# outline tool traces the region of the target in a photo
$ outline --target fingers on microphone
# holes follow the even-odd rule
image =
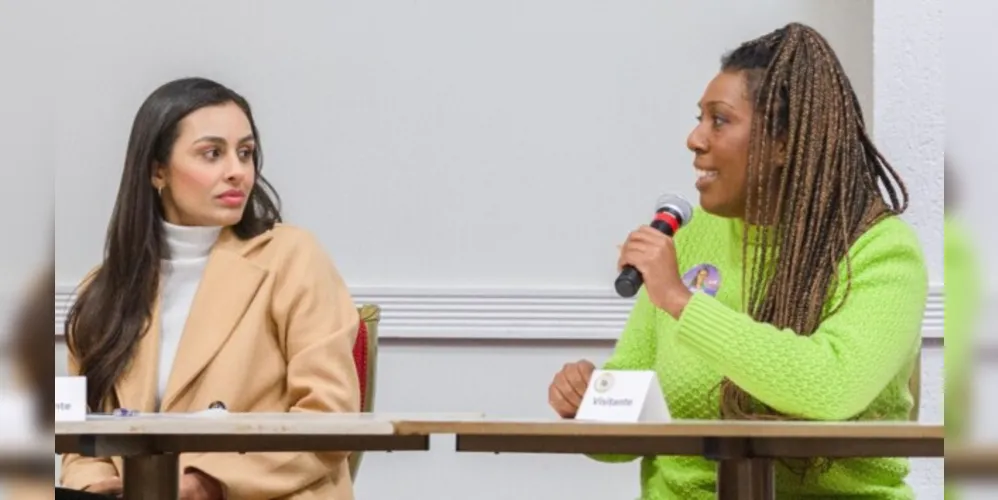
[[[635,251],[645,253],[653,251],[660,246],[660,242],[646,239],[635,239],[627,244],[623,252]]]
[[[630,248],[622,254],[620,261],[625,265],[630,265],[643,272],[645,263],[648,260],[646,251],[642,249]]]
[[[655,229],[648,226],[643,226],[633,233],[631,238],[635,241],[641,241],[649,243],[656,243],[668,238],[670,237]]]

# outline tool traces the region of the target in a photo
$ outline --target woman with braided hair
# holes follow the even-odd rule
[[[867,135],[861,109],[851,84],[829,43],[812,28],[796,23],[744,44],[723,58],[720,71],[707,86],[699,105],[701,113],[687,143],[693,153],[701,207],[688,225],[673,239],[645,226],[631,233],[622,248],[618,265],[630,264],[643,273],[644,285],[606,369],[656,371],[673,417],[683,419],[908,420],[914,404],[908,385],[920,344],[920,333],[929,279],[916,233],[898,217],[906,208],[908,195],[901,180]],[[784,461],[777,465],[776,488],[780,498],[843,496],[892,499],[915,498],[905,479],[910,469],[906,458]],[[643,499],[714,499],[717,466],[700,457],[645,457],[641,475]],[[595,365],[586,360],[566,365],[549,387],[550,405],[564,418],[574,417]],[[691,291],[689,285],[704,267],[713,275],[713,286]],[[601,461],[628,461],[632,456],[598,456]]]

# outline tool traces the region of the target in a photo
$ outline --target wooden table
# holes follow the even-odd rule
[[[232,414],[221,417],[195,417],[173,414],[97,419],[82,423],[56,423],[56,452],[111,457],[124,456],[124,481],[126,498],[176,499],[178,481],[177,454],[188,452],[342,451],[428,450],[432,434],[455,435],[457,452],[486,452],[666,455],[703,456],[718,462],[718,497],[722,499],[774,499],[774,458],[910,456],[914,457],[943,457],[943,426],[901,422],[853,423],[698,421],[638,424],[613,424],[563,420],[529,420],[489,419],[477,414]]]
[[[375,451],[428,450],[429,436],[412,433],[403,436],[395,434],[392,420],[402,417],[388,414],[238,413],[213,416],[200,416],[164,413],[124,417],[90,416],[86,422],[62,422],[55,425],[55,453],[74,453],[97,457],[123,457],[124,465],[123,481],[125,498],[158,499],[176,499],[179,482],[178,457],[179,453],[200,452],[337,451]],[[438,421],[474,418],[476,415],[422,416]]]
[[[774,476],[774,458],[829,458],[902,456],[907,457],[942,457],[944,449],[944,427],[940,425],[923,425],[907,422],[850,423],[788,422],[676,421],[671,423],[615,424],[557,420],[524,421],[520,420],[418,421],[396,421],[396,432],[401,435],[455,434],[457,451],[486,452],[660,455],[685,455],[702,456],[718,462],[718,499],[775,499]]]

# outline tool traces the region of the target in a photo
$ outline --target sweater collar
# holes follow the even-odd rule
[[[223,227],[217,226],[182,226],[163,221],[165,239],[169,252],[170,260],[176,260],[195,259],[207,257],[218,238]]]

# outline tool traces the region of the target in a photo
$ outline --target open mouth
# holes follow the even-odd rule
[[[696,171],[697,180],[707,179],[711,179],[716,178],[717,174],[716,170],[707,170],[698,168]]]
[[[696,171],[696,187],[701,189],[705,187],[714,181],[717,177],[717,171],[697,168]]]

